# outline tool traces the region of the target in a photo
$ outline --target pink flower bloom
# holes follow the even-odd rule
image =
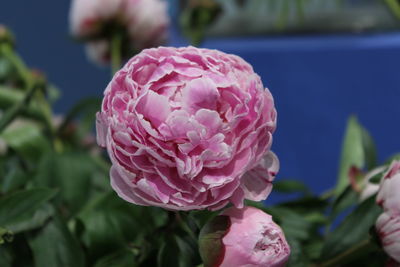
[[[128,46],[122,50],[133,51],[139,51],[143,49],[158,46],[162,44],[166,41],[169,22],[167,10],[167,2],[162,0],[73,0],[70,12],[70,30],[72,35],[77,38],[90,41],[87,47],[88,55],[90,59],[95,60],[99,59],[98,63],[103,63],[104,59],[109,58],[109,53],[110,41],[116,29],[123,30],[124,38],[124,45]]]
[[[400,263],[400,216],[394,216],[385,212],[381,214],[376,223],[376,227],[377,231],[382,243],[383,248],[388,255],[399,263]]]
[[[272,143],[272,134],[276,127],[276,113],[272,96],[268,90],[264,88],[258,75],[254,73],[252,67],[241,58],[214,50],[192,48],[161,48],[149,49],[132,58],[114,77],[106,89],[101,111],[97,115],[97,136],[99,145],[106,147],[112,162],[111,183],[116,192],[124,199],[135,204],[157,206],[173,210],[212,209],[220,209],[230,202],[242,208],[244,198],[259,201],[267,198],[272,188],[272,181],[279,168],[277,157],[269,150]]]
[[[399,195],[400,189],[400,161],[393,161],[383,177],[377,197],[377,203],[382,206],[385,211],[391,215],[396,215],[394,216],[400,217],[400,193]]]
[[[231,224],[229,229],[222,240],[225,250],[221,263],[219,267],[245,266],[250,267],[265,266],[274,267],[285,266],[290,254],[290,248],[280,227],[272,221],[272,217],[260,210],[253,207],[247,207],[243,209],[230,208],[224,211],[221,215],[229,216]]]
[[[400,188],[400,161],[393,161],[383,177],[377,197],[377,202],[384,208],[384,213],[380,215],[376,223],[376,228],[382,242],[383,247],[387,254],[399,263],[400,263],[400,194],[399,196]]]

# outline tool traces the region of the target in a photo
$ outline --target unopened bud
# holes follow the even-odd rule
[[[15,42],[13,34],[3,25],[0,24],[0,44],[3,43],[7,43],[11,45],[12,46],[14,46]]]
[[[199,246],[202,259],[205,267],[255,266],[271,266],[276,267],[285,266],[290,254],[290,248],[280,227],[272,221],[272,217],[261,210],[253,207],[247,207],[240,209],[233,207],[226,210],[218,216],[205,225],[200,234]]]

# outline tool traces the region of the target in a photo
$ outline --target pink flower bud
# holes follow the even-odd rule
[[[377,197],[377,203],[382,206],[385,211],[390,215],[393,215],[399,218],[400,214],[400,193],[399,195],[400,189],[400,161],[393,161],[383,177]]]
[[[267,266],[274,267],[285,266],[290,254],[290,248],[280,227],[272,221],[271,216],[256,208],[252,207],[247,207],[239,209],[233,207],[226,210],[207,224],[200,234],[200,250],[204,263],[204,267],[239,267],[244,266],[248,267]],[[218,223],[217,226],[212,224]]]
[[[400,263],[400,216],[394,216],[385,212],[381,214],[376,223],[376,228],[379,236],[381,240],[382,245],[385,251],[388,255],[399,263]]]
[[[115,191],[125,200],[140,205],[160,206],[167,209],[176,210],[208,209],[215,210],[222,208],[230,202],[239,208],[243,206],[244,199],[259,201],[267,198],[272,188],[272,183],[279,167],[278,159],[270,150],[272,142],[272,135],[276,127],[276,112],[272,96],[268,89],[264,88],[260,79],[249,64],[239,57],[212,50],[191,47],[177,48],[160,47],[156,49],[147,49],[131,59],[113,78],[106,89],[101,111],[97,115],[97,141],[100,146],[106,147],[112,162],[111,177],[111,184]]]
[[[9,30],[8,28],[1,24],[0,25],[0,44],[3,43],[7,43],[12,46],[14,46],[15,42],[14,36],[13,35]]]

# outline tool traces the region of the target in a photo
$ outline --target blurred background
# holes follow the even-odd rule
[[[171,23],[168,46],[185,46],[191,43],[201,46],[239,55],[251,64],[274,96],[278,112],[278,127],[272,148],[280,158],[281,168],[278,179],[291,178],[301,179],[315,191],[320,192],[334,185],[337,177],[342,138],[348,117],[354,114],[371,133],[378,147],[379,159],[383,160],[400,149],[399,133],[400,129],[400,76],[399,72],[400,50],[400,3],[396,0],[333,0],[329,1],[311,0],[200,0],[188,1],[168,0]],[[29,66],[45,72],[48,79],[61,89],[62,95],[54,107],[55,111],[61,113],[65,112],[80,99],[86,96],[101,96],[110,78],[110,69],[103,67],[95,66],[87,60],[83,47],[69,36],[68,15],[71,1],[65,0],[18,1],[12,0],[1,0],[0,23],[9,27],[16,36],[18,50]]]

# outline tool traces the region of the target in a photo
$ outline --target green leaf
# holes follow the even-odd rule
[[[223,237],[229,229],[231,223],[229,216],[219,215],[209,221],[202,229],[199,236],[199,246],[200,254],[205,266],[206,267],[216,266],[220,262],[223,255],[224,247],[222,240]]]
[[[0,81],[6,78],[7,78],[8,73],[10,72],[11,66],[10,62],[5,59],[2,57],[0,57]]]
[[[174,236],[169,236],[171,237],[166,238],[165,242],[163,242],[160,248],[157,258],[157,266],[160,267],[173,267],[177,266],[177,262],[179,262],[179,247],[175,239],[174,240]]]
[[[372,225],[374,225],[377,218],[382,211],[380,207],[376,205],[374,196],[365,201],[358,207],[332,232],[327,236],[322,252],[321,260],[323,260],[331,258],[350,248],[356,244],[364,240],[369,238],[369,230]]]
[[[24,122],[17,123],[12,127],[8,127],[0,136],[7,144],[10,147],[17,152],[20,156],[29,161],[38,162],[42,155],[47,152],[51,150],[51,146],[48,140],[44,137],[42,132],[39,126],[31,122],[23,121]]]
[[[6,81],[15,80],[16,80],[16,77],[14,69],[10,61],[6,60],[4,57],[0,56],[0,83],[5,83]]]
[[[18,117],[29,104],[32,99],[35,95],[39,94],[41,93],[37,91],[41,88],[39,81],[35,79],[30,79],[29,77],[27,84],[27,90],[24,95],[23,99],[22,99],[14,104],[10,108],[6,109],[0,118],[0,132],[3,132],[5,128],[7,128],[9,125],[11,123]],[[47,101],[46,103],[42,103],[41,107],[42,106],[47,106]],[[0,48],[2,48],[1,45]]]
[[[78,131],[82,138],[86,134],[91,130],[94,125],[96,112],[100,109],[101,105],[101,99],[99,98],[89,97],[91,98],[85,98],[81,100],[74,106],[71,109],[66,115],[64,120],[61,125],[59,131],[62,132],[73,120],[77,118],[81,118],[81,122],[78,126]]]
[[[123,249],[123,250],[118,251],[109,255],[107,255],[98,260],[94,266],[95,267],[133,267],[137,266],[135,256],[133,252],[127,249]]]
[[[281,226],[284,232],[286,237],[291,238],[298,240],[307,240],[310,236],[310,231],[312,230],[313,224],[305,219],[304,216],[290,209],[284,207],[277,206],[273,207],[267,207],[266,212],[273,216],[274,220]]]
[[[347,188],[335,199],[332,207],[332,211],[331,218],[334,218],[343,211],[358,203],[359,199],[359,197],[357,193],[353,190],[351,186],[347,186]]]
[[[318,259],[320,256],[323,246],[323,242],[322,238],[313,238],[315,239],[311,239],[309,243],[308,241],[307,243],[304,247],[304,252],[308,257],[309,259],[314,260]]]
[[[158,208],[144,207],[133,205],[119,198],[114,192],[112,192],[99,196],[86,206],[82,212],[78,216],[82,222],[85,230],[83,234],[82,238],[88,250],[89,255],[91,259],[96,259],[106,254],[125,248],[128,243],[133,243],[138,246],[142,246],[141,240],[149,233],[153,238],[159,238],[155,233],[156,229],[165,223],[166,215],[164,211]],[[150,237],[144,241],[153,241]]]
[[[90,155],[79,152],[69,152],[61,154],[49,153],[44,156],[40,162],[35,181],[38,186],[44,186],[58,189],[60,193],[57,199],[59,203],[65,206],[67,215],[71,216],[77,213],[81,209],[94,193],[95,188],[91,187],[91,181],[96,178],[101,178],[96,176],[99,172]],[[105,179],[105,177],[100,177]]]
[[[189,6],[182,11],[180,17],[180,25],[185,36],[188,37],[193,45],[199,45],[202,41],[208,28],[216,21],[222,12],[222,7],[219,3],[214,1],[210,1],[209,0],[207,4],[203,4],[202,1],[198,1],[195,5]]]
[[[24,223],[29,226],[28,222],[32,220],[32,217],[39,208],[53,197],[56,195],[56,191],[48,189],[42,188],[37,188],[35,189],[25,190],[8,195],[0,199],[0,225],[1,225],[11,230],[18,225]],[[19,231],[25,230],[23,228],[17,227]]]
[[[361,169],[365,166],[368,166],[368,168],[372,168],[375,164],[376,158],[376,154],[375,147],[373,143],[372,139],[368,133],[358,122],[355,116],[351,116],[348,121],[345,135],[343,143],[339,171],[339,175],[337,184],[335,190],[335,196],[338,197],[346,188],[349,184],[348,172],[351,167],[354,166]]]
[[[29,244],[33,252],[35,266],[46,266],[69,267],[81,267],[85,266],[85,260],[83,252],[78,242],[70,232],[65,224],[57,215],[52,221],[48,223],[45,227],[29,240]]]
[[[11,267],[12,265],[12,256],[8,249],[4,246],[1,246],[0,244],[0,266],[5,267]]]
[[[289,15],[290,13],[290,0],[284,0],[280,1],[281,5],[279,17],[276,23],[276,26],[278,30],[284,30],[287,24]]]
[[[385,2],[388,8],[396,18],[400,20],[400,5],[398,1],[394,0],[385,0]]]
[[[27,182],[29,174],[26,173],[22,170],[21,161],[18,157],[14,155],[10,156],[1,159],[1,163],[0,171],[1,169],[0,180],[0,192],[4,194],[12,191],[22,186]]]
[[[296,212],[297,213],[303,215],[310,213],[314,213],[316,212],[320,213],[324,213],[329,203],[327,200],[317,197],[311,197],[307,196],[296,200],[287,202],[281,203],[277,206],[286,208]]]
[[[380,172],[376,174],[372,177],[369,180],[370,183],[375,184],[380,184],[381,181],[388,168],[386,168]]]
[[[5,110],[11,108],[14,104],[19,102],[23,100],[25,94],[21,90],[17,88],[13,88],[0,85],[0,109]],[[46,120],[45,114],[43,114],[43,110],[38,101],[32,99],[21,111],[21,115],[25,116],[25,117],[34,119],[42,121]]]
[[[286,235],[290,237],[294,238],[298,240],[303,240],[303,241],[308,239],[310,235],[311,225],[310,223],[303,219],[299,219],[302,217],[292,216],[290,217],[296,220],[285,219],[282,221],[281,226]]]
[[[305,184],[297,180],[293,180],[287,179],[286,180],[282,180],[275,182],[274,183],[274,188],[273,186],[274,191],[280,192],[283,193],[296,193],[298,192],[308,194],[310,193],[310,191]]]
[[[46,90],[48,97],[49,102],[53,104],[55,102],[60,98],[61,92],[59,88],[58,88],[53,84],[49,84],[46,86]]]
[[[175,236],[175,238],[179,248],[179,254],[178,263],[180,267],[192,266],[196,266],[200,264],[202,261],[199,254],[199,250],[197,240],[192,239],[187,236],[182,238],[179,236]]]
[[[363,127],[361,126],[362,144],[364,152],[364,159],[365,163],[364,165],[368,168],[366,169],[370,170],[376,166],[377,162],[377,156],[376,147],[372,138],[368,131]]]
[[[288,263],[287,262],[287,267],[309,267],[310,263],[305,254],[303,251],[301,243],[297,240],[293,238],[290,237],[286,239],[291,249],[291,251]]]
[[[176,235],[168,234],[161,246],[158,252],[157,259],[157,263],[158,267],[180,267],[195,266],[201,262],[194,263],[194,256],[196,253],[193,249],[187,242]]]
[[[207,222],[213,218],[214,217],[218,215],[218,212],[214,211],[214,212],[206,210],[193,210],[195,211],[190,211],[187,216],[186,221],[188,225],[193,231],[197,236],[198,236],[201,230]]]
[[[10,227],[13,231],[13,232],[17,233],[30,230],[35,229],[45,224],[45,222],[51,218],[54,214],[54,208],[50,205],[51,204],[45,203],[30,216],[27,215],[25,220],[21,220],[20,222],[14,224]]]
[[[314,224],[323,225],[328,223],[328,221],[327,217],[323,214],[318,212],[310,212],[304,216],[304,219],[309,222]]]

